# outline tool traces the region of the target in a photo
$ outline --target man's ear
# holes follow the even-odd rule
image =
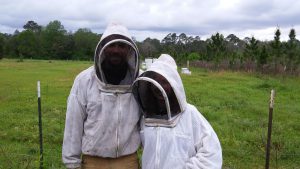
[[[133,52],[134,54],[134,49],[130,46],[128,45],[127,60],[132,54]]]

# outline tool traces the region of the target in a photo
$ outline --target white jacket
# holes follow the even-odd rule
[[[110,24],[106,30],[97,46],[95,54],[95,65],[85,70],[78,75],[75,80],[68,99],[62,154],[63,161],[67,168],[73,168],[81,166],[81,154],[104,157],[109,157],[114,158],[130,154],[136,152],[140,144],[139,127],[138,123],[140,116],[139,109],[131,91],[131,85],[133,81],[138,75],[138,51],[134,43],[128,33],[126,28],[117,24]],[[128,62],[130,67],[124,80],[121,81],[120,85],[111,85],[106,83],[101,68],[101,62],[103,59],[102,51],[110,42],[103,46],[100,42],[106,37],[113,34],[123,35],[132,41],[117,39],[112,41],[120,41],[128,44],[132,47]],[[96,69],[100,73],[96,74]]]
[[[141,124],[142,124],[141,137],[143,146],[142,165],[142,169],[181,169],[185,168],[196,169],[218,169],[222,167],[222,152],[219,140],[211,125],[207,121],[195,107],[187,103],[181,79],[178,73],[176,63],[171,56],[163,54],[157,60],[147,71],[152,71],[164,76],[167,79],[175,93],[181,109],[181,113],[176,116],[177,120],[169,119],[169,125],[159,124],[159,122],[153,123],[154,120],[144,119]],[[144,80],[140,76],[136,81]]]

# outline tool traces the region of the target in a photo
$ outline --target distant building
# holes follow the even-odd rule
[[[184,74],[191,75],[191,71],[187,68],[181,68],[181,73]]]
[[[145,58],[145,62],[144,63],[145,63],[145,70],[147,70],[152,65],[152,63],[154,63],[157,60],[157,58]],[[143,63],[142,64],[143,64]],[[142,65],[143,66],[143,65]]]

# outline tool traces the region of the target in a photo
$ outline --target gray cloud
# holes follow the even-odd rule
[[[109,22],[114,21],[120,22],[127,26],[135,35],[138,40],[142,40],[149,36],[153,38],[161,38],[169,32],[182,33],[193,35],[199,35],[202,37],[207,37],[216,32],[222,32],[233,33],[242,36],[251,33],[259,38],[268,38],[263,36],[266,30],[274,29],[278,26],[283,29],[298,28],[300,24],[300,1],[294,0],[287,0],[283,1],[275,0],[270,1],[268,0],[212,0],[208,1],[202,0],[168,0],[164,1],[158,0],[147,1],[135,0],[104,0],[100,1],[96,0],[88,0],[84,1],[76,0],[42,0],[1,0],[0,13],[0,32],[12,33],[16,29],[22,29],[23,25],[29,20],[33,20],[39,24],[45,26],[51,21],[56,20],[60,20],[67,30],[75,31],[79,28],[90,28],[93,32],[101,33]]]

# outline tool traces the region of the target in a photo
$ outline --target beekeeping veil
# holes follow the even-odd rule
[[[182,82],[180,77],[177,71],[177,67],[176,63],[172,57],[166,54],[162,54],[151,66],[151,67],[140,76],[136,79],[133,85],[133,93],[143,112],[146,126],[155,126],[172,127],[176,126],[177,122],[184,111],[187,105],[186,98]]]

